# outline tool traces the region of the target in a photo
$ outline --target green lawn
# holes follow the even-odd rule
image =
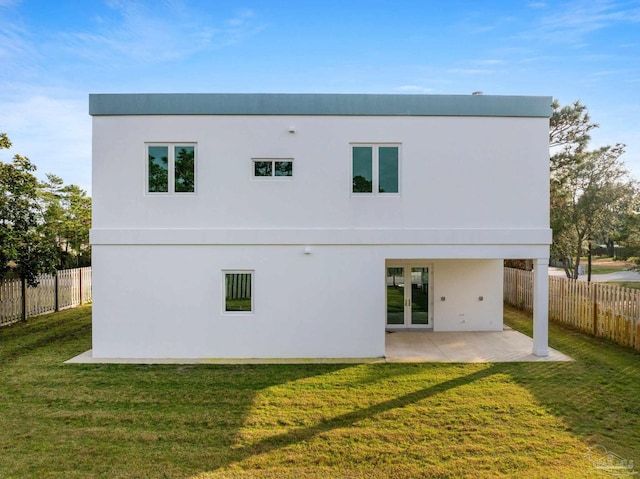
[[[592,262],[592,274],[605,274],[622,271],[626,271],[630,269],[631,265],[624,261],[615,261],[610,258],[594,258]],[[588,259],[585,257],[581,259],[581,265],[583,265],[585,269],[585,274],[587,273],[588,263]]]
[[[606,274],[623,271],[626,271],[630,268],[626,265],[616,265],[608,266],[602,265],[592,264],[592,274]],[[587,274],[587,269],[588,267],[585,262],[585,274]]]
[[[596,471],[586,457],[590,446],[600,445],[640,465],[640,356],[611,344],[552,326],[551,345],[577,359],[571,363],[296,365],[65,365],[61,362],[90,348],[90,307],[35,318],[16,326],[0,328],[0,478],[251,478],[375,478],[458,477],[481,478],[510,477],[545,478],[593,477]],[[505,319],[511,326],[528,332],[532,321],[516,310],[506,309]]]

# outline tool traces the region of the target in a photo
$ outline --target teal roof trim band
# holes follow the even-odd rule
[[[322,115],[347,116],[482,116],[505,117],[550,117],[552,98],[544,96],[443,95],[361,94],[192,94],[90,94],[89,99],[89,113],[93,116],[126,115]]]

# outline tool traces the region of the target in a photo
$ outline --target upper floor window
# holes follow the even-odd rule
[[[275,159],[263,158],[252,158],[253,166],[253,176],[257,178],[282,177],[293,177],[293,159],[287,158],[279,158]]]
[[[379,194],[395,194],[399,193],[399,158],[400,149],[399,145],[379,144],[368,145],[354,144],[352,147],[352,193]]]
[[[147,144],[146,147],[148,160],[147,165],[147,193],[195,193],[195,144],[184,144],[172,143],[170,144]]]

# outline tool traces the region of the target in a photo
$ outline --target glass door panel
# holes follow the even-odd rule
[[[386,271],[386,325],[399,328],[418,327],[431,327],[429,307],[430,301],[429,292],[430,288],[429,279],[429,267],[407,267],[388,267]]]
[[[403,326],[405,323],[405,268],[399,267],[387,268],[386,282],[387,292],[387,325]]]
[[[411,297],[410,320],[411,325],[429,325],[429,269],[425,267],[415,267],[411,269],[411,288],[410,293]]]

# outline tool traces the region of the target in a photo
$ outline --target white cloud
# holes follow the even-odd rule
[[[481,8],[477,11],[473,10],[466,16],[462,18],[459,24],[459,29],[463,30],[466,34],[476,34],[483,35],[489,33],[498,34],[505,29],[509,29],[520,20],[517,16],[509,15],[508,14],[492,16],[487,16],[485,12],[484,13]]]
[[[40,56],[30,41],[29,33],[18,21],[8,21],[4,20],[4,24],[0,28],[0,63],[3,67],[0,70],[0,79],[14,80],[19,76],[24,76],[33,73],[34,65],[40,57]]]
[[[620,69],[618,70],[603,70],[590,72],[588,75],[592,77],[598,77],[598,78],[615,76],[616,77],[622,77],[627,75],[632,70],[624,70]]]
[[[494,25],[484,25],[480,26],[476,26],[472,28],[471,27],[471,32],[474,33],[486,33],[494,31],[497,27]]]
[[[191,11],[186,5],[178,1],[168,1],[161,4],[154,3],[148,4],[138,1],[109,0],[107,4],[113,11],[113,17],[102,16],[96,19],[96,29],[92,31],[84,31],[60,34],[69,49],[88,58],[101,61],[100,56],[123,56],[149,63],[178,59],[205,50],[235,43],[260,31],[264,27],[256,22],[254,13],[250,10],[243,10],[230,19],[218,22],[219,26],[204,12]]]
[[[584,45],[584,38],[590,33],[619,24],[628,23],[640,23],[640,5],[636,2],[620,2],[612,0],[593,0],[588,2],[582,1],[575,1],[567,3],[541,19],[537,27],[528,35],[534,35],[539,38],[566,43],[572,43],[578,46]]]
[[[24,54],[25,50],[28,48],[27,43],[23,39],[23,32],[20,28],[10,24],[5,24],[0,31],[0,60],[3,64],[10,59],[18,57]]]
[[[487,59],[485,60],[478,60],[473,62],[474,64],[481,65],[489,66],[504,65],[508,62],[504,60],[494,59]]]
[[[449,69],[445,71],[448,73],[454,74],[477,75],[483,75],[495,73],[493,70],[485,69],[479,69],[457,68],[453,69]]]

